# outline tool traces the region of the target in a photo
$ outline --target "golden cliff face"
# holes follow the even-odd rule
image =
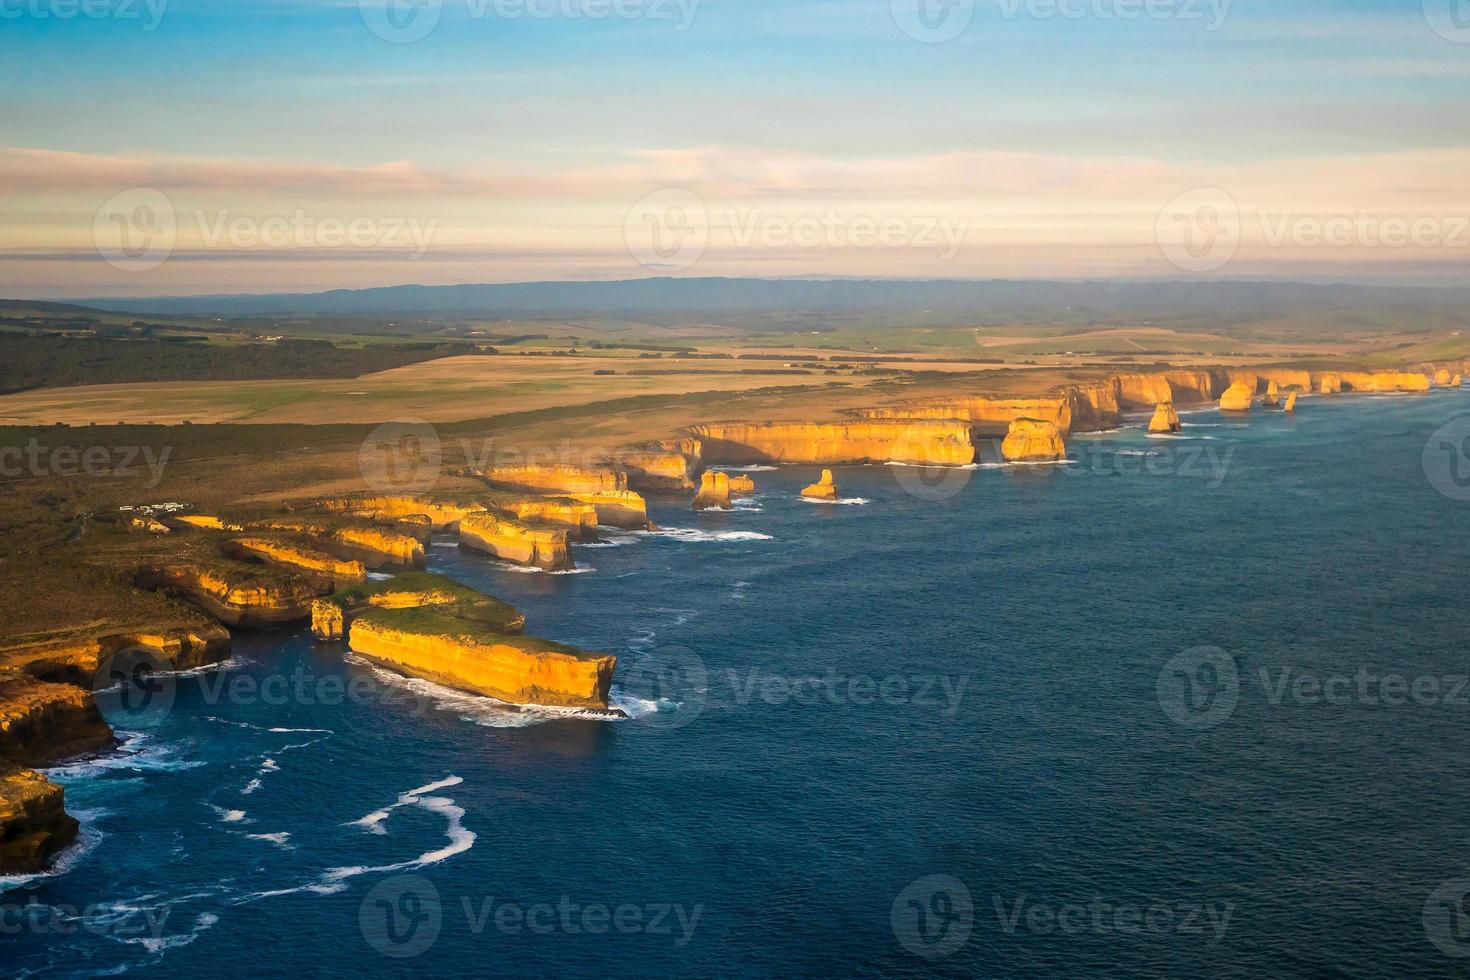
[[[1336,372],[1323,372],[1317,376],[1315,390],[1324,395],[1339,394],[1342,390],[1342,379],[1340,374]]]
[[[164,590],[192,602],[222,622],[232,626],[259,627],[305,619],[310,616],[311,604],[319,591],[304,579],[293,575],[270,574],[246,566],[184,558],[179,560],[157,559],[146,560],[134,568],[133,580],[140,588]]]
[[[809,499],[820,500],[834,500],[838,498],[838,493],[831,469],[823,469],[818,482],[802,489],[801,496]]]
[[[483,511],[487,508],[484,503],[468,498],[403,495],[379,495],[375,496],[353,496],[318,500],[314,504],[327,511],[348,513],[382,521],[409,519],[421,516],[427,518],[433,530],[441,530],[459,522],[466,514]]]
[[[831,464],[893,461],[939,465],[963,465],[974,462],[975,452],[969,423],[959,420],[903,420],[824,423],[786,422],[736,422],[700,424],[690,430],[702,443],[706,463],[734,465],[771,462]]]
[[[962,419],[972,422],[972,431],[984,435],[1003,435],[1015,419],[1026,417],[1051,421],[1064,431],[1070,431],[1073,424],[1074,400],[1067,396],[1033,399],[1002,399],[979,396],[969,396],[911,406],[893,406],[863,410],[861,416],[872,419]]]
[[[590,653],[547,641],[467,629],[462,621],[425,610],[416,611],[412,627],[372,611],[351,622],[348,640],[353,651],[430,681],[513,703],[608,709],[608,694],[617,658]]]
[[[638,493],[628,490],[570,494],[572,499],[593,506],[598,524],[617,528],[641,530],[650,528],[652,524],[648,516],[646,500]]]
[[[1001,448],[1003,459],[1013,462],[1042,462],[1066,459],[1065,445],[1060,431],[1055,424],[1044,420],[1019,419],[1012,423]]]
[[[1443,387],[1451,385],[1452,374],[1447,368],[1441,368],[1434,371],[1433,381],[1434,385]]]
[[[1344,389],[1359,392],[1376,393],[1421,392],[1430,390],[1431,386],[1429,376],[1416,372],[1404,372],[1383,371],[1379,372],[1343,372],[1341,376]]]
[[[1179,433],[1182,429],[1182,423],[1172,403],[1159,403],[1156,408],[1155,412],[1148,426],[1148,432],[1164,434],[1171,433]]]
[[[1239,381],[1232,384],[1222,395],[1220,401],[1221,410],[1226,411],[1249,412],[1252,406],[1254,390],[1251,386],[1244,382]]]
[[[590,468],[564,464],[528,464],[513,466],[496,466],[478,471],[481,477],[492,484],[513,489],[549,491],[560,493],[594,493],[628,490],[628,477],[626,473],[610,469]]]
[[[467,515],[459,524],[459,539],[462,546],[486,553],[513,563],[537,567],[550,571],[574,568],[568,543],[567,529],[533,525],[516,519],[487,512]]]
[[[322,583],[323,590],[332,591],[366,578],[366,570],[362,563],[354,560],[344,560],[317,550],[302,542],[263,538],[244,537],[231,540],[224,545],[225,554],[238,558],[252,558]]]
[[[375,528],[347,527],[331,532],[329,540],[353,553],[364,555],[365,563],[373,566],[390,565],[406,567],[422,567],[425,562],[425,551],[422,541],[412,535]]]
[[[589,542],[598,540],[598,513],[594,505],[562,497],[526,498],[505,502],[498,508],[522,520],[543,521],[566,526],[572,540]]]
[[[0,675],[0,758],[20,765],[42,765],[54,760],[102,750],[114,744],[113,734],[98,710],[91,691],[71,684],[49,683],[24,674]]]
[[[745,474],[731,474],[728,476],[730,492],[732,495],[739,494],[748,495],[754,493],[756,488],[753,478]]]
[[[615,462],[627,472],[627,488],[635,490],[689,490],[695,487],[694,476],[698,469],[698,459],[680,452],[666,451],[624,452]]]
[[[692,505],[694,510],[719,509],[728,510],[732,508],[729,476],[725,472],[705,471],[701,476],[701,483]]]
[[[39,773],[0,761],[0,874],[29,874],[44,871],[56,855],[76,840],[79,824],[65,812],[63,789]]]

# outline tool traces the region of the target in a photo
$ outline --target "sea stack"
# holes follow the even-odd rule
[[[755,487],[753,479],[749,475],[739,474],[739,475],[729,475],[729,485],[731,494],[738,494],[747,495],[755,492]]]
[[[1028,418],[1019,418],[1010,423],[1008,433],[1002,444],[1001,451],[1005,460],[1012,462],[1046,462],[1063,460],[1066,455],[1065,445],[1059,428],[1052,422]]]
[[[706,471],[701,476],[700,486],[693,503],[693,510],[717,509],[732,510],[730,495],[731,489],[729,476],[725,472]]]
[[[1224,411],[1247,412],[1251,411],[1252,393],[1251,388],[1243,382],[1235,382],[1223,394],[1220,400],[1220,408]]]
[[[1148,426],[1148,432],[1161,434],[1176,433],[1182,431],[1182,424],[1172,404],[1160,402],[1157,406],[1153,417]]]
[[[815,484],[805,487],[801,492],[801,496],[808,499],[821,500],[837,500],[838,494],[831,469],[823,469],[820,480]]]
[[[1462,375],[1457,373],[1452,376],[1450,383],[1450,387],[1457,388],[1461,387],[1462,383]]]
[[[1450,386],[1452,382],[1452,376],[1450,370],[1441,367],[1434,372],[1433,382],[1437,386],[1441,387]]]
[[[1288,393],[1283,407],[1284,411],[1290,413],[1294,412],[1298,396],[1298,392],[1292,391]]]
[[[1268,384],[1266,393],[1262,396],[1261,403],[1264,407],[1276,407],[1281,403],[1280,390],[1277,382],[1271,379]]]

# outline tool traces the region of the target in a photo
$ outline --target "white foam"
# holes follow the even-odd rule
[[[805,503],[816,504],[839,505],[852,505],[856,506],[863,505],[870,503],[869,499],[858,497],[851,498],[825,499],[820,499],[801,497],[800,500]]]
[[[749,531],[710,531],[692,528],[663,528],[655,531],[643,532],[652,536],[665,537],[688,542],[733,542],[774,540],[770,535]]]
[[[778,470],[778,466],[762,464],[753,464],[742,466],[712,466],[707,468],[711,470],[721,472],[769,472]]]
[[[205,763],[201,761],[178,759],[177,754],[179,746],[166,744],[148,745],[152,738],[146,733],[118,731],[118,735],[123,737],[123,743],[109,754],[87,757],[61,765],[40,770],[50,778],[61,782],[74,781],[118,770],[172,772],[202,767]]]
[[[254,778],[240,791],[241,795],[250,795],[260,788],[262,784],[260,778]]]
[[[273,833],[249,834],[244,835],[251,839],[261,840],[270,842],[285,849],[295,849],[289,844],[290,832],[277,832]]]
[[[592,566],[581,565],[571,569],[553,570],[548,570],[533,566],[523,565],[497,560],[493,563],[503,570],[523,574],[551,575],[555,576],[585,574],[595,572],[596,568]]]
[[[1153,451],[1133,449],[1116,449],[1111,451],[1115,455],[1131,457],[1158,457],[1160,453]]]
[[[27,887],[38,881],[67,874],[81,863],[85,857],[93,851],[105,836],[96,826],[97,821],[112,814],[107,809],[69,809],[69,813],[79,821],[79,828],[76,840],[56,856],[47,870],[31,874],[0,876],[0,893],[13,889]]]
[[[394,578],[393,574],[368,571],[367,574],[367,579],[375,581],[386,581]]]
[[[1076,465],[1078,461],[1071,459],[1061,460],[991,462],[976,464],[982,469],[1006,469],[1020,467],[1032,467],[1062,465]]]
[[[961,464],[913,463],[914,462],[888,461],[882,465],[897,467],[949,470],[974,470],[980,468],[984,465],[979,463]]]
[[[211,807],[220,817],[221,822],[227,823],[240,822],[246,822],[246,812],[242,810],[222,808],[211,804]]]
[[[475,833],[464,827],[462,821],[465,811],[450,798],[427,795],[463,783],[462,777],[452,775],[401,794],[396,802],[381,810],[375,811],[345,826],[360,826],[370,833],[387,834],[385,824],[394,811],[406,806],[416,806],[445,817],[448,842],[444,847],[423,853],[411,860],[376,866],[349,866],[328,869],[321,875],[318,884],[306,887],[324,894],[342,890],[347,879],[370,873],[390,873],[432,865],[469,850],[477,839]]]

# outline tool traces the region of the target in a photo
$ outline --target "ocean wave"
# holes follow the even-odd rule
[[[574,547],[580,549],[600,549],[621,547],[638,543],[640,539],[636,534],[610,533],[603,531],[599,531],[600,540],[596,542],[582,543],[575,543]]]
[[[870,503],[869,499],[860,497],[829,499],[818,499],[803,497],[797,498],[805,503],[816,504],[841,505],[849,505],[858,506]]]
[[[1066,465],[1076,465],[1078,461],[1071,459],[1061,460],[989,462],[976,464],[980,469],[1005,469],[1021,467],[1032,467]]]
[[[210,806],[219,816],[221,822],[228,823],[249,822],[245,811],[236,809],[228,809],[210,804]]]
[[[1150,439],[1165,440],[1208,441],[1215,441],[1217,437],[1210,435],[1192,435],[1169,433],[1149,433],[1145,436]]]
[[[288,850],[294,850],[294,846],[289,843],[290,836],[290,832],[276,832],[274,833],[246,834],[245,836],[250,839],[266,841]]]
[[[674,528],[670,527],[644,533],[653,536],[664,537],[687,542],[723,542],[762,541],[773,540],[772,536],[752,531],[710,531],[692,528]]]
[[[393,574],[370,571],[366,573],[369,580],[376,581],[386,581],[394,578]]]
[[[765,464],[752,464],[741,466],[711,466],[707,468],[713,471],[724,472],[769,472],[779,470],[777,466]]]
[[[415,806],[443,817],[446,822],[445,834],[449,842],[443,847],[425,852],[412,859],[384,865],[360,865],[329,868],[321,874],[316,884],[304,887],[317,893],[327,894],[343,890],[348,879],[371,873],[391,873],[435,865],[472,848],[477,835],[463,826],[464,809],[447,797],[428,795],[463,783],[462,777],[452,775],[398,795],[396,802],[382,809],[374,811],[357,820],[348,822],[345,826],[359,826],[366,832],[387,836],[386,824],[395,810],[408,806]]]
[[[536,574],[557,576],[585,574],[595,572],[596,568],[592,566],[582,565],[570,569],[554,570],[548,570],[537,567],[496,560],[494,564],[503,570],[521,574]]]
[[[233,656],[220,661],[191,668],[173,671],[162,671],[159,675],[177,678],[201,675],[227,669],[231,669],[244,666],[244,661]]]
[[[1134,449],[1116,449],[1111,451],[1113,455],[1132,457],[1156,457],[1161,455],[1161,453],[1154,451]]]
[[[1129,428],[1137,428],[1134,426],[1120,426],[1114,428],[1102,430],[1092,430],[1084,432],[1074,432],[1071,437],[1075,439],[1084,438],[1093,438],[1122,432]]]
[[[47,777],[61,782],[74,781],[121,770],[157,772],[174,772],[205,766],[204,761],[179,758],[180,744],[150,744],[151,736],[146,733],[120,731],[115,733],[123,739],[122,743],[109,753],[85,757],[56,766],[40,769]]]
[[[953,470],[974,470],[980,468],[984,465],[979,463],[961,464],[954,464],[920,463],[896,461],[887,461],[881,465],[896,467]]]

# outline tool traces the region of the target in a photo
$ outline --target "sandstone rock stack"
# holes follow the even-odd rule
[[[802,489],[801,496],[808,499],[821,500],[834,500],[838,498],[838,493],[831,469],[824,469],[818,482]]]
[[[1294,412],[1299,392],[1293,391],[1288,394],[1283,407],[1284,411],[1290,413]]]
[[[1066,449],[1060,430],[1053,422],[1021,417],[1010,424],[1008,433],[1002,444],[1001,451],[1005,460],[1013,462],[1045,462],[1066,459]]]
[[[1236,382],[1225,391],[1220,400],[1220,408],[1224,411],[1250,412],[1252,403],[1252,389],[1243,382]]]
[[[1452,376],[1449,370],[1441,367],[1434,372],[1433,383],[1437,386],[1443,387],[1451,385]]]
[[[1281,401],[1279,385],[1272,379],[1268,384],[1266,393],[1262,396],[1261,403],[1264,407],[1277,407]]]
[[[701,475],[700,486],[693,503],[694,510],[719,509],[729,510],[733,507],[730,498],[731,489],[729,476],[725,472],[707,471]]]
[[[742,474],[728,476],[729,480],[730,490],[732,494],[742,494],[747,495],[755,492],[755,485],[753,480],[750,476]]]
[[[1157,406],[1153,417],[1148,426],[1148,432],[1163,434],[1181,432],[1182,424],[1172,404],[1160,402]]]

